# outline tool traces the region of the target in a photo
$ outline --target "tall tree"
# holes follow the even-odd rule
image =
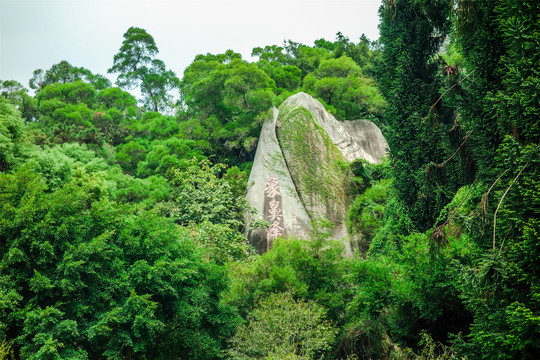
[[[383,122],[383,131],[388,142],[394,167],[395,187],[399,197],[408,209],[414,223],[418,229],[425,230],[432,226],[439,212],[451,198],[457,187],[451,178],[452,174],[458,172],[453,163],[442,166],[432,166],[440,164],[451,155],[448,140],[453,114],[438,101],[441,84],[437,79],[437,74],[441,64],[436,55],[450,27],[450,2],[444,0],[426,1],[403,0],[399,1],[385,0],[380,10],[380,40],[383,47],[382,61],[379,71],[379,86],[388,103]]]
[[[533,0],[477,0],[459,2],[457,9],[457,42],[464,56],[463,68],[472,79],[456,91],[462,117],[471,130],[471,149],[478,168],[477,178],[482,195],[473,209],[483,208],[479,216],[468,215],[474,220],[467,235],[484,251],[470,266],[463,260],[460,268],[459,281],[463,299],[474,316],[468,347],[470,359],[500,358],[534,359],[540,351],[539,333],[540,329],[540,241],[540,182],[538,174],[540,170],[540,105],[537,97],[540,83],[540,4]]]
[[[171,106],[174,99],[172,91],[178,88],[179,80],[173,71],[167,70],[163,61],[155,58],[159,51],[152,36],[143,29],[135,27],[130,27],[124,35],[124,40],[118,52],[114,57],[114,63],[112,67],[108,69],[108,73],[119,73],[116,83],[119,87],[131,90],[140,87],[144,105],[148,108],[154,111],[165,110]]]

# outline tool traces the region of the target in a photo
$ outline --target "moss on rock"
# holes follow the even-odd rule
[[[310,111],[304,107],[285,103],[280,108],[277,123],[277,135],[289,170],[295,183],[296,188],[305,207],[312,219],[325,217],[337,224],[343,224],[348,203],[347,189],[347,161]]]

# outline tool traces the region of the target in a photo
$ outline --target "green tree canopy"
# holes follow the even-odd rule
[[[231,164],[238,164],[253,159],[262,120],[268,115],[267,111],[274,103],[275,83],[268,75],[254,64],[242,60],[240,54],[228,51],[224,54],[215,55],[211,54],[197,56],[192,64],[186,68],[181,86],[183,101],[187,108],[186,116],[194,118],[195,124],[190,122],[186,123],[186,134],[191,135],[192,140],[205,140],[212,144],[212,149],[205,154],[213,161]],[[194,132],[198,127],[200,131]]]
[[[7,170],[14,162],[18,146],[18,142],[24,131],[24,123],[18,110],[6,99],[0,98],[0,172]]]
[[[59,63],[53,65],[49,70],[38,69],[34,71],[33,76],[30,80],[29,83],[30,88],[35,90],[38,92],[48,85],[55,83],[65,84],[80,80],[90,84],[96,89],[100,90],[112,86],[109,80],[103,76],[98,74],[94,74],[89,70],[83,67],[75,67],[65,60],[64,60]]]
[[[361,68],[350,58],[344,55],[338,58],[332,58],[321,61],[318,67],[312,74],[308,74],[304,79],[304,89],[309,93],[322,100],[328,105],[332,106],[337,117],[344,120],[355,120],[353,119],[380,117],[385,103],[383,98],[372,79],[362,74]]]
[[[3,81],[0,81],[0,92],[1,96],[8,100],[20,111],[23,118],[28,122],[34,120],[36,116],[37,112],[37,104],[36,99],[28,94],[28,91],[23,85],[16,81],[12,80],[7,80]]]
[[[225,338],[229,337],[236,322],[234,310],[219,304],[220,292],[226,288],[224,272],[213,263],[206,260],[203,251],[190,239],[189,232],[173,224],[170,220],[128,205],[119,205],[93,189],[96,174],[80,181],[76,179],[67,182],[54,192],[48,192],[45,178],[24,166],[11,174],[0,173],[0,337],[12,341],[15,357],[96,359],[117,357],[167,359],[179,357],[194,359],[218,359]]]
[[[131,89],[140,88],[143,99],[143,104],[149,109],[156,111],[163,111],[168,109],[174,105],[174,99],[173,90],[177,89],[179,81],[175,74],[171,70],[167,70],[163,61],[155,58],[158,52],[158,49],[152,36],[143,29],[135,27],[130,27],[124,35],[124,39],[118,53],[114,57],[114,62],[112,67],[108,69],[108,73],[118,73],[116,84],[122,88]]]
[[[394,164],[395,188],[400,199],[408,210],[414,225],[420,230],[424,231],[433,225],[440,211],[450,200],[453,194],[466,180],[462,161],[456,161],[440,166],[446,159],[450,158],[466,137],[465,131],[452,123],[455,112],[439,101],[442,78],[439,76],[442,66],[441,58],[435,57],[451,27],[450,16],[451,7],[449,2],[443,0],[437,1],[384,1],[380,9],[381,23],[380,28],[383,53],[379,68],[378,83],[388,105],[384,113],[382,130],[389,145],[391,159]]]
[[[180,169],[174,169],[169,173],[173,187],[170,206],[172,207],[167,210],[167,214],[180,224],[187,225],[191,222],[196,223],[208,221],[214,224],[222,224],[227,225],[236,230],[240,230],[243,225],[243,203],[241,199],[235,197],[228,182],[222,178],[222,173],[226,167],[222,164],[217,164],[212,166],[208,160],[200,161],[193,159],[184,163],[184,167]]]
[[[232,348],[227,352],[231,359],[290,359],[305,360],[317,358],[327,350],[335,339],[336,330],[326,318],[324,308],[313,302],[305,302],[301,300],[296,300],[290,293],[273,294],[261,301],[255,309],[250,313],[247,324],[239,328],[237,333],[231,340]]]

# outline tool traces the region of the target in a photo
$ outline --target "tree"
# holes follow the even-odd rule
[[[351,245],[355,250],[357,249],[364,253],[367,251],[376,231],[382,223],[385,207],[390,185],[390,181],[385,179],[368,187],[364,193],[356,197],[348,212],[347,224],[348,230],[350,235],[357,235],[352,238],[356,241],[351,241]]]
[[[108,88],[97,92],[93,86],[81,80],[61,84],[55,83],[45,86],[36,96],[38,107],[40,114],[36,122],[30,125],[34,130],[38,129],[53,142],[59,143],[71,141],[99,145],[107,144],[116,145],[121,144],[129,133],[127,127],[130,117],[136,117],[139,111],[135,106],[136,100],[132,95],[118,88]]]
[[[333,58],[321,61],[318,67],[312,74],[308,74],[304,79],[304,89],[316,97],[322,99],[326,104],[334,107],[336,117],[345,120],[350,120],[371,117],[380,117],[384,104],[384,100],[377,88],[373,80],[363,74],[359,66],[350,58],[346,56],[342,56],[336,59]]]
[[[267,114],[267,110],[273,105],[274,99],[275,83],[267,74],[256,65],[242,60],[240,55],[229,50],[224,54],[215,55],[211,54],[197,56],[192,64],[185,71],[181,86],[182,97],[187,109],[187,116],[194,118],[203,131],[193,136],[193,140],[206,140],[213,146],[206,155],[214,161],[224,162],[230,165],[252,160],[254,155],[262,121]],[[187,123],[188,128],[194,128],[194,123]]]
[[[316,303],[299,300],[295,300],[291,294],[287,293],[273,294],[262,300],[248,317],[248,323],[240,327],[237,333],[231,340],[232,347],[228,352],[229,356],[234,360],[247,359],[293,359],[304,360],[320,358],[324,351],[329,349],[334,340],[337,331],[326,318],[325,309]]]
[[[0,97],[0,172],[7,170],[12,165],[15,160],[15,157],[18,146],[18,142],[24,131],[24,124],[21,118],[20,112],[6,100]]]
[[[243,223],[243,201],[239,198],[235,198],[229,183],[221,177],[221,172],[227,167],[222,164],[211,165],[208,160],[199,161],[195,158],[185,162],[185,169],[173,169],[170,173],[171,180],[173,187],[169,214],[178,224],[187,225],[191,222],[200,223],[207,221],[214,224],[222,224],[239,231]]]
[[[450,2],[444,0],[430,1],[415,1],[411,0],[395,1],[388,0],[383,2],[379,12],[381,19],[380,30],[383,52],[378,75],[380,89],[388,104],[383,120],[383,133],[389,145],[391,159],[394,164],[395,188],[400,199],[408,209],[411,218],[417,229],[424,231],[433,226],[441,209],[450,201],[457,188],[464,183],[463,171],[457,161],[438,166],[451,156],[453,147],[458,147],[466,136],[459,126],[453,126],[454,112],[439,101],[441,84],[439,74],[442,64],[436,55],[450,28]]]
[[[338,33],[334,42],[321,39],[315,41],[315,46],[311,47],[290,41],[282,47],[274,45],[254,48],[251,56],[257,56],[260,60],[255,64],[273,79],[276,85],[278,99],[282,101],[301,89],[326,103],[337,117],[343,119],[355,119],[376,116],[380,116],[384,102],[372,79],[375,57],[379,53],[372,49],[372,44],[364,35],[356,45],[342,34]]]
[[[118,109],[121,111],[125,111],[127,108],[136,106],[136,99],[129,93],[120,89],[120,88],[113,87],[99,91],[97,95],[97,102],[107,108],[111,108],[113,107]]]
[[[319,65],[321,60],[329,58],[330,54],[327,49],[312,47],[288,40],[284,45],[287,58],[290,59],[290,65],[293,65],[302,70],[302,79],[308,74],[314,71]]]
[[[166,110],[173,105],[174,96],[171,92],[178,87],[179,81],[175,74],[171,70],[167,70],[163,61],[156,59],[155,56],[159,51],[152,36],[143,29],[135,27],[130,27],[124,35],[124,40],[118,52],[114,57],[114,63],[112,67],[108,69],[108,73],[119,73],[116,83],[119,87],[127,89],[133,89],[140,87],[144,105],[149,109],[155,111]]]
[[[207,259],[204,250],[192,241],[189,230],[174,225],[172,221],[135,206],[118,204],[107,197],[99,184],[104,182],[100,171],[81,177],[81,171],[51,192],[43,175],[25,165],[11,173],[0,173],[0,337],[11,343],[15,359],[25,358],[54,359],[64,358],[79,359],[130,358],[137,359],[169,359],[182,357],[188,359],[218,359],[226,338],[230,337],[237,321],[234,309],[219,303],[220,293],[227,288],[226,275],[222,268]]]
[[[33,77],[30,79],[29,84],[30,88],[36,90],[36,92],[40,92],[45,87],[54,83],[65,84],[80,80],[90,84],[96,89],[99,90],[107,88],[111,86],[111,84],[109,80],[103,76],[98,74],[94,74],[89,70],[83,67],[75,67],[66,61],[64,60],[59,63],[54,65],[48,70],[38,69],[33,72]]]
[[[93,123],[93,112],[92,108],[95,103],[96,91],[93,86],[82,81],[78,80],[73,82],[64,84],[54,83],[43,88],[36,96],[41,115],[39,119],[39,125],[45,134],[54,142],[59,143],[76,141],[82,143],[100,145],[103,141],[103,134],[97,131]]]
[[[20,111],[22,116],[27,122],[32,121],[36,117],[37,109],[37,100],[28,94],[28,90],[22,86],[19,82],[12,80],[6,80],[4,81],[0,81],[0,92],[1,96],[8,100]]]
[[[346,303],[350,295],[351,284],[346,279],[349,261],[343,257],[343,244],[338,241],[329,239],[330,233],[326,222],[315,222],[315,232],[309,241],[302,239],[288,238],[275,241],[271,250],[245,264],[231,264],[229,272],[232,279],[232,285],[230,291],[225,300],[239,309],[242,315],[249,313],[260,301],[274,293],[281,293],[286,292],[294,298],[309,301],[314,301],[325,308],[327,317],[337,325],[342,324]]]
[[[474,2],[460,2],[457,8],[456,39],[464,58],[461,71],[467,73],[473,80],[456,86],[454,95],[464,121],[471,130],[471,152],[478,169],[476,176],[480,192],[468,205],[471,209],[469,219],[455,220],[457,226],[467,224],[466,238],[470,238],[483,251],[472,260],[460,260],[456,282],[467,307],[475,315],[465,349],[471,359],[498,358],[534,359],[540,351],[538,336],[540,329],[539,283],[540,279],[540,220],[540,184],[538,174],[540,170],[540,141],[538,89],[540,85],[540,7],[537,1],[479,0]],[[483,208],[481,216],[472,215],[477,208]]]

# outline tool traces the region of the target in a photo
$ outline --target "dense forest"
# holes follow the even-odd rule
[[[155,39],[144,29],[132,27],[126,31],[108,72],[117,78],[114,86],[106,77],[64,61],[30,74],[29,89],[14,80],[0,82],[0,359],[524,359],[536,359],[540,351],[540,95],[540,3],[535,0],[384,0],[380,10],[380,39],[352,41],[339,32],[334,41],[319,39],[311,46],[292,41],[254,48],[251,63],[232,50],[222,54],[198,55],[180,78],[161,61]],[[356,182],[354,202],[348,211],[347,228],[361,239],[352,258],[344,256],[343,243],[331,239],[327,220],[317,219],[310,239],[280,238],[269,251],[259,256],[247,242],[244,215],[250,211],[244,197],[262,123],[272,108],[300,90],[317,98],[339,120],[370,119],[381,128],[390,149],[383,164],[349,163]],[[129,91],[135,89],[141,94],[138,100]]]

